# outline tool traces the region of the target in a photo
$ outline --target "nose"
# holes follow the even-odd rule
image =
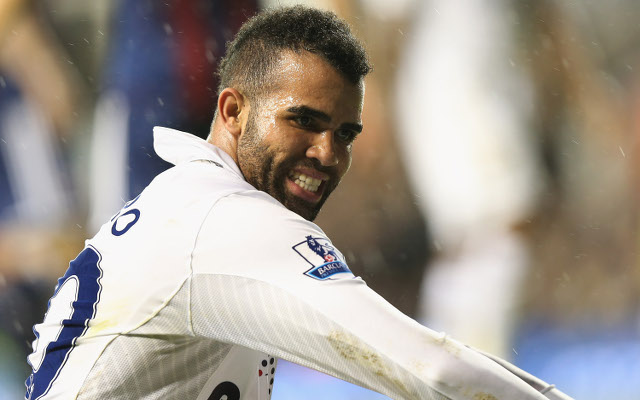
[[[333,132],[329,131],[325,131],[314,136],[314,140],[312,141],[311,146],[307,149],[306,156],[309,158],[315,158],[320,162],[322,166],[335,166],[340,162],[336,150]]]

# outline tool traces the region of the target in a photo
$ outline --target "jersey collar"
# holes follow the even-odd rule
[[[153,128],[154,140],[154,150],[162,159],[175,165],[186,162],[198,160],[210,160],[222,164],[224,168],[233,172],[244,180],[243,175],[231,156],[216,146],[192,134],[169,128],[157,126]]]

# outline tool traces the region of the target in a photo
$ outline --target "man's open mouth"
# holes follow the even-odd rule
[[[323,182],[323,180],[311,177],[297,171],[290,171],[289,177],[294,183],[303,189],[312,192],[317,192],[319,187]]]

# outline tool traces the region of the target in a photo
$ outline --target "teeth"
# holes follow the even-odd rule
[[[307,176],[298,172],[292,172],[289,176],[293,179],[296,184],[302,188],[308,191],[315,192],[317,191],[319,186],[322,182],[322,180]]]

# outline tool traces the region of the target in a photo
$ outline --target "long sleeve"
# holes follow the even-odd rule
[[[249,196],[233,195],[219,200],[200,230],[192,260],[191,305],[191,324],[195,334],[261,351],[320,371],[387,395],[395,399],[546,399],[541,394],[494,361],[450,338],[422,326],[397,310],[349,272],[340,253],[316,226],[303,220],[272,202]]]

